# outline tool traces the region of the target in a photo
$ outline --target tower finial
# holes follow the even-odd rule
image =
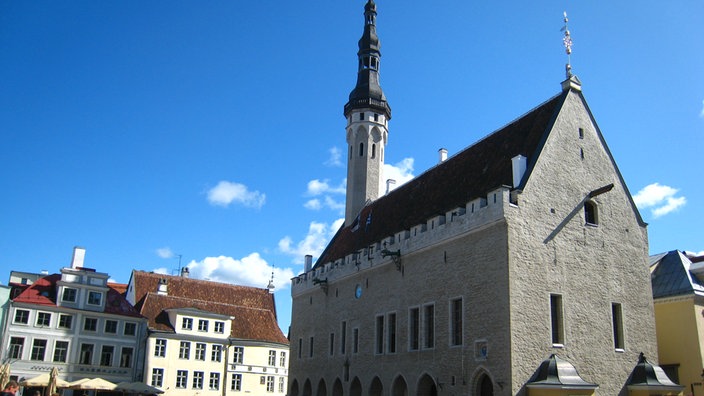
[[[567,12],[565,11],[563,12],[564,20],[564,27],[560,30],[564,32],[563,42],[567,56],[567,62],[565,67],[566,73],[566,78],[568,79],[572,76],[571,65],[571,61],[570,57],[572,52],[572,41],[570,32],[568,26],[568,21]]]

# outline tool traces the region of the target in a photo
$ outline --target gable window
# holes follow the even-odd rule
[[[182,320],[182,329],[185,330],[192,330],[193,326],[193,319],[184,317]]]
[[[595,202],[591,201],[586,201],[584,204],[584,208],[585,220],[586,224],[591,225],[598,225],[598,215],[597,206]]]
[[[76,302],[77,296],[77,289],[71,288],[64,288],[63,290],[62,297],[62,301],[67,302]]]
[[[31,313],[27,310],[18,309],[15,311],[14,322],[16,324],[28,324],[29,320],[29,313]]]
[[[10,359],[22,359],[22,354],[24,343],[24,338],[18,337],[10,337],[9,354]]]
[[[198,331],[208,332],[208,321],[206,320],[199,320],[198,325]]]
[[[70,329],[72,328],[72,322],[73,316],[71,315],[63,314],[59,314],[59,319],[58,326],[59,328]]]
[[[167,339],[156,339],[155,341],[155,345],[154,356],[157,357],[165,357]]]
[[[94,345],[90,344],[81,344],[80,354],[79,359],[79,363],[81,364],[88,365],[92,364],[92,358]]]
[[[96,318],[85,318],[84,321],[84,330],[87,331],[96,331],[97,329],[97,325],[98,319]]]
[[[612,322],[613,330],[614,348],[617,350],[624,350],[624,335],[623,330],[622,311],[622,307],[620,303],[612,303]]]
[[[101,305],[102,303],[102,293],[94,291],[90,291],[88,295],[88,298],[87,303],[91,305]]]
[[[60,363],[66,363],[67,361],[68,348],[69,344],[67,341],[56,341],[54,349],[53,361]]]
[[[219,334],[223,334],[224,333],[225,323],[221,321],[215,321],[214,324],[214,332]]]
[[[196,343],[195,354],[195,360],[205,361],[206,349],[206,344],[204,343]]]
[[[39,361],[43,361],[45,355],[47,340],[43,339],[34,339],[30,359],[30,360]]]
[[[48,327],[50,325],[51,315],[50,313],[44,312],[38,312],[37,315],[36,326]]]
[[[563,311],[563,307],[562,296],[557,294],[550,294],[550,306],[551,328],[552,345],[557,346],[562,346],[564,343],[564,334]]]
[[[106,320],[105,325],[105,333],[116,334],[117,330],[118,322],[114,320]]]

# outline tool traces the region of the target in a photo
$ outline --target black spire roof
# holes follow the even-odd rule
[[[391,117],[391,111],[379,82],[380,50],[380,42],[376,33],[376,6],[373,0],[368,0],[365,6],[365,21],[364,32],[358,43],[359,49],[357,54],[359,62],[358,67],[358,76],[356,85],[350,94],[348,103],[344,107],[344,113],[347,117],[351,111],[355,109],[366,108],[371,108],[384,114],[389,120]]]

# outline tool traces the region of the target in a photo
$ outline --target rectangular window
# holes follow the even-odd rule
[[[177,370],[176,382],[175,387],[179,389],[185,389],[187,386],[188,375],[188,371],[186,370]]]
[[[234,391],[241,391],[242,389],[242,374],[232,374],[231,390]]]
[[[409,312],[409,350],[418,350],[420,345],[420,311],[417,307],[415,308],[411,308]]]
[[[130,322],[126,322],[124,326],[124,335],[131,336],[135,336],[136,334],[136,323]]]
[[[192,388],[195,389],[203,389],[204,373],[205,372],[199,371],[194,371],[193,376],[193,384]]]
[[[37,312],[37,315],[36,326],[45,327],[49,327],[50,325],[51,317],[51,313],[43,312]]]
[[[151,386],[158,387],[164,386],[163,385],[163,381],[164,369],[160,368],[153,368],[152,371],[151,382]]]
[[[353,353],[355,353],[355,354],[359,352],[359,330],[358,328],[354,328],[353,331]]]
[[[376,317],[376,324],[375,329],[376,333],[375,342],[375,354],[382,354],[384,350],[384,317],[385,316],[381,315]]]
[[[101,305],[102,303],[102,292],[90,291],[89,290],[87,303],[90,305]]]
[[[206,351],[206,344],[204,343],[196,343],[195,354],[195,360],[205,361]]]
[[[22,359],[22,355],[24,343],[24,338],[16,337],[10,337],[9,355],[10,359]]]
[[[279,377],[279,387],[278,392],[280,393],[284,393],[285,391],[285,378],[283,377]]]
[[[156,339],[155,341],[155,345],[154,356],[159,357],[165,357],[167,340],[165,339]]]
[[[622,310],[622,305],[619,303],[612,303],[612,320],[613,330],[614,344],[614,348],[618,350],[624,350],[624,335],[623,331]]]
[[[435,324],[434,311],[434,305],[430,304],[423,307],[424,312],[423,318],[424,322],[423,330],[424,328],[424,339],[423,337],[424,345],[423,343],[424,348],[434,348],[434,328]]]
[[[274,392],[274,376],[267,376],[266,381],[266,388],[267,392]]]
[[[332,356],[334,355],[335,341],[335,333],[330,333],[329,336],[329,355]]]
[[[77,289],[69,288],[64,288],[63,290],[62,297],[62,301],[75,303],[77,298]]]
[[[29,313],[31,313],[27,310],[17,309],[15,312],[14,321],[12,321],[16,324],[28,324],[29,322]]]
[[[550,305],[551,327],[551,331],[552,341],[553,345],[564,345],[564,333],[563,310],[562,295],[552,294],[550,296]]]
[[[73,316],[71,315],[63,314],[59,314],[59,318],[58,327],[60,328],[67,329],[71,329],[72,327]]]
[[[281,353],[280,351],[280,365],[281,367],[285,367],[286,365],[286,352],[282,351]]]
[[[387,348],[389,353],[396,353],[396,313],[389,313],[387,320],[388,324],[387,337]]]
[[[59,363],[66,363],[67,361],[68,348],[69,344],[67,341],[56,341],[54,349],[53,361]]]
[[[463,302],[461,298],[458,298],[451,301],[450,306],[451,329],[450,336],[450,344],[453,346],[458,346],[463,344]]]
[[[199,320],[198,325],[198,331],[207,332],[208,330],[208,321],[206,320]]]
[[[105,333],[114,334],[118,333],[117,332],[118,322],[114,320],[106,320],[105,323]]]
[[[211,361],[218,362],[220,362],[222,357],[222,346],[220,345],[213,345],[212,348],[211,357]]]
[[[97,327],[98,319],[96,318],[85,318],[84,321],[84,330],[87,331],[97,331]]]
[[[276,351],[274,350],[269,350],[268,363],[269,366],[275,366],[276,360]]]
[[[123,368],[131,368],[132,366],[132,361],[134,353],[134,351],[132,347],[122,347],[121,351],[120,362],[120,367]]]
[[[215,321],[214,324],[214,332],[219,334],[223,334],[224,333],[225,323],[221,321]]]
[[[104,345],[102,348],[100,361],[100,365],[103,366],[111,366],[112,364],[113,357],[114,353],[114,346],[110,346]]]
[[[302,338],[299,338],[298,343],[298,359],[301,359],[302,355]]]
[[[182,329],[185,330],[192,330],[193,324],[193,319],[184,317],[183,319],[182,317]]]
[[[91,365],[92,363],[92,357],[93,353],[94,345],[90,344],[81,344],[81,348],[80,352],[79,363],[85,365]]]
[[[191,343],[186,341],[181,341],[180,343],[179,356],[180,359],[189,359],[190,355],[190,349]]]
[[[342,355],[346,355],[346,340],[347,324],[346,320],[341,323],[341,338],[340,336],[341,349],[340,351]]]
[[[309,350],[309,357],[313,357],[314,351],[314,337],[310,337]]]
[[[212,372],[210,373],[209,382],[209,389],[212,390],[219,390],[220,378],[220,373],[216,372]]]
[[[43,361],[45,354],[46,350],[47,340],[43,339],[34,339],[31,353],[30,360],[37,361]]]

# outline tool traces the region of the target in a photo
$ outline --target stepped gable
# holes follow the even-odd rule
[[[278,326],[275,316],[271,310],[223,303],[206,300],[197,300],[177,296],[161,295],[149,292],[144,298],[141,313],[149,319],[148,325],[151,330],[170,332],[176,331],[170,323],[166,309],[184,308],[195,309],[234,317],[230,337],[240,339],[274,342],[288,345],[288,341]]]
[[[520,154],[527,157],[527,175],[532,168],[553,122],[569,91],[565,90],[516,120],[387,194],[364,207],[355,222],[339,230],[318,259],[315,267],[337,260],[404,230],[425,222],[430,218],[464,206],[470,201],[480,197],[485,197],[488,192],[503,185],[512,186],[512,158]]]

